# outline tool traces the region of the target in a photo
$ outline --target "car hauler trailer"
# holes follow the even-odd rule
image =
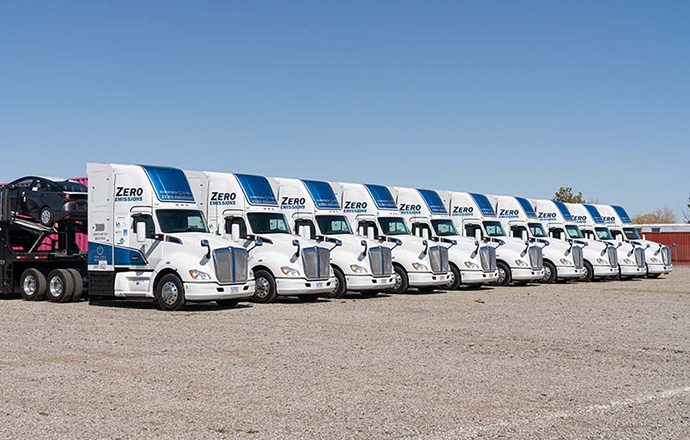
[[[392,257],[395,280],[395,285],[389,291],[395,293],[402,293],[410,287],[425,290],[440,288],[449,284],[451,278],[447,247],[439,244],[431,246],[428,240],[411,235],[392,195],[387,187],[378,185],[346,183],[330,183],[352,226],[359,236],[395,244],[392,248]]]
[[[274,189],[266,177],[254,175],[193,171],[186,171],[195,194],[203,203],[203,208],[208,218],[211,232],[243,241],[249,246],[263,245],[252,249],[249,265],[257,282],[253,300],[257,302],[266,303],[275,301],[278,296],[295,296],[304,301],[316,300],[320,295],[331,292],[336,285],[330,262],[330,250],[315,241],[293,235],[285,216],[278,205]]]
[[[482,194],[449,191],[440,191],[439,194],[454,221],[456,227],[462,235],[491,243],[495,246],[499,277],[495,284],[503,286],[513,282],[518,284],[541,280],[544,276],[543,259],[542,250],[540,246],[533,245],[527,240],[507,236],[488,198]]]
[[[574,220],[569,209],[564,203],[556,201],[539,199],[531,201],[538,218],[545,226],[550,237],[573,242],[583,247],[584,272],[582,281],[591,281],[592,279],[609,278],[617,276],[618,272],[617,252],[615,247],[597,240],[585,237],[578,225]]]
[[[449,285],[449,289],[457,289],[462,284],[475,286],[498,281],[498,270],[496,264],[496,253],[493,246],[483,245],[473,237],[462,236],[456,229],[440,196],[436,191],[430,190],[399,187],[391,187],[390,189],[398,205],[398,209],[407,222],[412,234],[426,239],[449,244],[449,260],[452,281]]]
[[[331,243],[331,261],[336,281],[334,289],[323,295],[333,298],[343,297],[348,290],[358,292],[364,296],[375,296],[381,291],[393,287],[395,283],[393,272],[391,248],[376,241],[354,235],[332,188],[328,182],[282,178],[269,178],[277,187],[278,200],[281,208],[286,215],[294,232],[300,236],[316,240],[324,244]]]
[[[641,238],[639,234],[627,212],[623,207],[614,205],[594,205],[601,215],[604,222],[609,228],[615,240],[628,242],[636,246],[644,248],[645,252],[646,273],[647,277],[656,278],[663,274],[669,274],[672,270],[671,248],[658,243]]]
[[[555,238],[548,238],[548,234],[539,220],[530,201],[522,197],[504,196],[487,196],[494,206],[499,219],[507,233],[514,237],[542,244],[543,260],[545,274],[542,282],[551,283],[557,280],[569,280],[581,278],[584,274],[584,264],[582,247],[573,243],[573,241],[567,241]]]
[[[624,277],[641,277],[646,275],[645,252],[643,247],[633,245],[633,244],[615,240],[598,210],[592,205],[567,203],[566,205],[572,214],[574,220],[580,227],[585,237],[603,242],[611,245],[615,247],[617,252],[618,272],[617,276]]]

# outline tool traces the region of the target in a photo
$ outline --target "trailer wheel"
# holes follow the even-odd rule
[[[66,270],[72,275],[74,286],[74,292],[72,296],[71,301],[75,302],[80,300],[83,292],[83,279],[80,273],[75,269],[71,268]]]
[[[172,273],[168,273],[160,278],[154,290],[154,297],[158,305],[162,310],[169,311],[173,311],[181,309],[185,305],[186,301],[184,290],[184,287],[179,277]]]
[[[581,279],[583,281],[588,282],[593,280],[593,278],[594,272],[592,264],[587,261],[584,261],[584,266],[583,264],[584,270],[584,274]]]
[[[236,307],[239,303],[241,299],[218,299],[220,300],[216,300],[217,305],[224,308],[232,308]]]
[[[45,299],[47,285],[45,275],[36,269],[31,268],[25,270],[21,276],[19,284],[20,292],[24,299],[30,301],[37,301]]]
[[[406,273],[404,269],[396,265],[394,267],[394,271],[395,283],[393,287],[388,290],[392,293],[402,293],[407,291],[409,286],[409,281]]]
[[[45,206],[40,210],[39,217],[40,223],[44,226],[52,226],[54,222],[54,216],[53,212],[51,208],[47,206]]]
[[[539,282],[549,284],[555,282],[557,275],[557,269],[554,264],[549,261],[544,261],[543,263],[545,275]]]
[[[271,273],[265,270],[258,270],[255,274],[255,292],[252,297],[253,301],[260,303],[269,303],[274,301],[277,297],[277,289],[275,280]]]
[[[497,265],[499,276],[497,281],[493,283],[493,285],[500,286],[505,286],[509,284],[512,280],[512,276],[510,268],[505,262],[499,261]]]
[[[334,289],[330,292],[324,293],[324,296],[331,298],[343,298],[346,294],[347,290],[346,281],[344,276],[340,269],[334,267],[335,285]]]
[[[74,291],[74,283],[72,275],[66,269],[55,269],[48,274],[47,281],[47,290],[46,295],[49,301],[62,303],[65,302],[69,302],[72,298]]]

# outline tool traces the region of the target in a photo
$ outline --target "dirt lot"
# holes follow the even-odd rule
[[[690,438],[690,268],[677,267],[671,276],[657,280],[545,285],[427,294],[411,294],[364,299],[354,294],[347,299],[304,304],[290,300],[271,305],[248,304],[226,311],[211,305],[190,306],[185,312],[164,313],[145,303],[106,302],[70,304],[30,303],[19,300],[1,300],[0,385],[0,438],[250,438],[254,439],[341,438],[442,439],[465,438]]]

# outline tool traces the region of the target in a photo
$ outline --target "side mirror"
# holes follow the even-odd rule
[[[422,229],[422,238],[427,239],[429,239],[429,230],[427,229]]]
[[[361,244],[364,248],[363,253],[366,253],[368,249],[368,244],[366,240],[361,240]]]
[[[255,240],[255,246],[262,246],[264,242],[263,243],[263,239],[261,237],[257,237]]]
[[[303,238],[308,239],[310,238],[310,228],[306,225],[300,225],[298,228],[298,235]]]
[[[528,239],[528,234],[526,230],[522,230],[521,232],[521,236],[523,240],[527,241]]]
[[[209,243],[208,240],[204,239],[202,239],[200,243],[202,247],[206,247],[207,249],[207,251],[205,255],[206,258],[210,258],[211,254],[211,248]]]
[[[231,239],[234,241],[239,241],[240,239],[240,224],[234,222],[231,226]]]
[[[474,236],[477,241],[481,241],[482,239],[482,233],[481,229],[477,228],[476,230],[475,228]]]
[[[295,252],[296,255],[299,254],[300,250],[300,244],[299,240],[295,239],[292,242],[293,246],[295,246],[297,248]]]
[[[372,226],[368,227],[367,226],[366,233],[367,238],[371,239],[375,239],[374,227],[370,227]]]
[[[145,243],[146,241],[146,223],[144,222],[137,222],[136,225],[136,239],[138,243]]]
[[[646,234],[642,234],[642,239],[645,240],[646,240]]]
[[[424,239],[422,242],[422,243],[425,247],[424,251],[425,255],[428,251],[429,246],[428,241],[429,240]]]

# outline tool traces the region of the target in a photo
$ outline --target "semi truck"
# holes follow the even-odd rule
[[[324,181],[291,179],[287,178],[269,178],[277,187],[278,201],[294,232],[301,237],[312,239],[331,246],[331,264],[335,277],[335,288],[323,295],[333,298],[343,298],[349,290],[357,292],[366,297],[371,297],[394,286],[395,282],[393,271],[391,246],[365,237],[359,237],[354,234],[347,218],[329,183]]]
[[[264,303],[274,302],[279,296],[296,296],[303,301],[312,301],[334,289],[335,281],[330,259],[330,250],[335,244],[316,241],[294,235],[275,195],[276,189],[266,177],[257,175],[196,171],[185,171],[195,195],[200,201],[200,207],[208,218],[210,231],[219,236],[240,240],[251,249],[250,269],[254,275],[256,286],[252,298],[255,302]]]
[[[584,274],[583,248],[572,241],[568,241],[548,236],[547,232],[539,220],[530,201],[524,197],[504,196],[490,196],[489,199],[493,204],[503,227],[509,235],[536,243],[541,244],[543,253],[544,277],[541,282],[551,283],[557,280],[569,280],[581,278]]]
[[[390,189],[398,205],[398,209],[407,222],[412,234],[425,239],[448,244],[449,260],[451,279],[448,288],[452,290],[457,289],[462,285],[475,286],[496,282],[498,278],[498,270],[496,264],[496,252],[493,246],[486,245],[472,237],[462,236],[457,230],[439,194],[433,190],[398,187],[391,187]]]
[[[572,214],[573,219],[580,227],[584,236],[592,240],[597,240],[608,244],[615,247],[617,252],[618,272],[617,276],[626,278],[641,277],[646,275],[645,252],[644,248],[630,243],[615,240],[597,208],[590,204],[583,204],[567,203],[566,205]]]
[[[187,180],[182,170],[164,167],[88,163],[87,167],[88,177],[88,218],[86,227],[76,222],[66,222],[57,228],[18,219],[7,209],[3,209],[0,231],[2,293],[19,292],[27,300],[47,299],[56,302],[78,301],[86,292],[89,297],[134,298],[153,298],[163,310],[178,310],[188,301],[214,301],[223,306],[234,306],[240,299],[250,297],[254,289],[254,282],[247,269],[247,249],[238,244],[210,234],[203,214],[197,207]],[[76,234],[88,230],[88,249],[84,251],[76,246]]]
[[[618,241],[628,242],[635,246],[642,247],[645,251],[646,276],[650,278],[657,278],[663,274],[669,274],[672,270],[671,248],[655,242],[647,240],[639,235],[638,231],[634,226],[630,217],[627,212],[622,206],[612,205],[594,205],[601,215],[604,223],[608,226],[614,239]]]
[[[392,261],[395,280],[395,284],[389,291],[393,293],[401,293],[407,291],[409,287],[424,291],[442,288],[452,282],[447,245],[430,243],[429,240],[412,235],[405,222],[390,191],[385,185],[346,183],[340,183],[331,183],[331,186],[351,225],[358,235],[384,243],[392,243]]]
[[[496,250],[498,274],[498,279],[494,284],[504,286],[510,283],[525,284],[531,281],[538,281],[544,278],[543,256],[541,246],[534,245],[528,240],[521,238],[510,237],[506,233],[490,201],[485,194],[449,191],[439,192],[445,206],[450,213],[456,228],[462,235],[491,244]]]

